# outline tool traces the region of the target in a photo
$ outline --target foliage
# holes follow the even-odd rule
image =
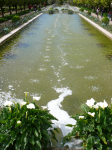
[[[16,22],[20,20],[20,17],[16,15],[12,18],[12,22]]]
[[[106,26],[109,22],[109,18],[108,17],[104,17],[102,20],[102,22],[106,24]]]
[[[14,14],[10,15],[7,15],[3,18],[6,18],[8,20],[12,19],[14,16]]]
[[[91,11],[88,11],[87,14],[90,15],[91,15]]]
[[[103,17],[107,17],[108,15],[108,13],[103,13]]]
[[[78,9],[82,12],[85,10],[82,8]]]
[[[55,12],[52,10],[53,9],[49,10],[49,14],[53,14]]]
[[[0,18],[0,23],[4,22],[8,19],[3,18]]]
[[[68,14],[73,14],[73,11],[72,10],[68,10]]]
[[[72,132],[65,136],[64,141],[64,143],[72,138],[79,138],[83,140],[83,148],[87,150],[95,150],[93,149],[102,150],[109,150],[110,147],[112,147],[112,105],[110,108],[108,105],[106,102],[106,101],[98,103],[93,100],[95,99],[90,99],[92,100],[88,100],[87,103],[82,105],[81,107],[83,111],[83,113],[81,114],[77,114],[72,116],[76,121],[76,125],[68,125],[69,127],[73,126],[73,128]]]
[[[48,132],[50,132],[52,133],[54,139],[56,140],[55,135],[51,128],[52,128],[52,124],[51,120],[57,120],[54,116],[50,114],[48,110],[41,110],[35,103],[35,101],[34,101],[30,103],[27,100],[27,95],[25,100],[20,102],[21,103],[16,103],[12,104],[12,102],[8,101],[5,102],[5,106],[1,112],[0,117],[0,150],[42,150],[42,148],[46,148],[48,144],[49,142],[50,144],[50,138],[51,138]],[[56,130],[57,132],[57,129],[53,129]]]

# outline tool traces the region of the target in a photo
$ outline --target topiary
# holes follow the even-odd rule
[[[73,11],[72,10],[68,10],[68,14],[73,14]]]
[[[82,12],[85,10],[82,8],[78,9]]]
[[[10,14],[12,15],[7,15],[3,18],[6,18],[8,20],[12,19],[14,15],[15,14]]]
[[[103,17],[107,17],[108,15],[108,13],[104,13],[103,16]]]
[[[55,12],[53,10],[49,10],[49,14],[53,14]]]
[[[109,22],[109,18],[108,17],[104,17],[102,20],[102,22],[106,24],[106,26]]]
[[[4,18],[0,18],[0,23],[7,21],[8,20]]]
[[[12,18],[12,22],[16,22],[20,20],[20,17],[16,15]]]

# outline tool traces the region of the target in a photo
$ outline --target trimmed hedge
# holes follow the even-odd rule
[[[109,22],[109,18],[108,17],[104,17],[102,20],[102,22],[106,24],[106,26]]]
[[[20,17],[16,15],[12,18],[12,22],[16,22],[20,20]]]
[[[82,8],[78,9],[82,12],[85,10]]]
[[[8,20],[4,18],[0,18],[0,23],[2,23]]]

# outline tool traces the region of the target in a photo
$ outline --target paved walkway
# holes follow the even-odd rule
[[[91,16],[92,16],[99,19],[100,21],[104,18],[100,16],[102,15],[98,15],[98,18],[97,15],[95,13],[91,12]],[[112,22],[110,18],[109,25],[112,25]],[[77,7],[73,7],[79,10],[81,8]],[[89,12],[85,10],[84,10],[85,13]]]

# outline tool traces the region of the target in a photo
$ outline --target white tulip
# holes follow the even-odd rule
[[[99,105],[95,104],[97,105],[93,105],[93,108],[98,109],[99,107]]]
[[[27,97],[27,94],[30,92],[23,92],[25,93],[25,97]]]
[[[31,103],[28,105],[27,104],[27,108],[30,109],[35,109],[35,105]]]
[[[19,103],[21,107],[24,105],[26,105],[27,102],[23,101],[20,101]]]
[[[85,117],[83,116],[79,116],[79,119],[83,119]]]
[[[41,97],[33,97],[33,100],[38,100],[36,101],[40,100]]]
[[[92,116],[93,118],[95,114],[95,112],[92,113],[90,112],[87,113]]]
[[[6,101],[4,104],[4,106],[10,106],[14,103],[10,101]]]
[[[41,106],[43,110],[47,109],[47,106]]]
[[[101,102],[97,103],[97,105],[104,109],[105,108],[109,105],[107,103],[104,99],[104,102]]]
[[[92,97],[90,100],[87,100],[86,105],[92,108],[93,104],[94,106],[95,101]]]

